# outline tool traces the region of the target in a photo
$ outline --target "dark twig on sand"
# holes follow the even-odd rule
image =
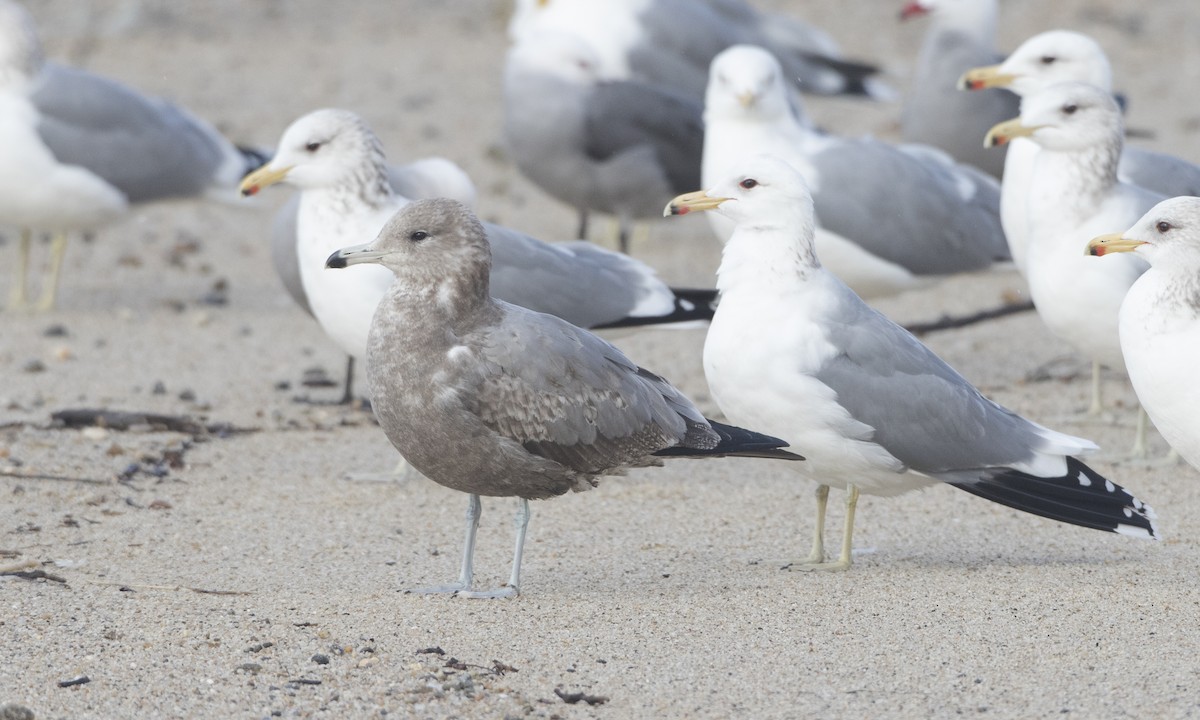
[[[924,323],[917,323],[905,326],[908,331],[918,336],[934,332],[965,327],[982,322],[1015,314],[1031,311],[1035,309],[1032,302],[1027,301],[1022,303],[1007,304],[997,308],[982,311],[969,315],[956,317],[944,316],[938,320]]]

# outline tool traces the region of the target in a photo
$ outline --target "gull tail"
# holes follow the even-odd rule
[[[876,100],[889,101],[897,97],[896,91],[875,76],[880,73],[880,67],[867,63],[831,57],[823,54],[811,52],[797,52],[798,56],[808,63],[833,73],[838,79],[839,88],[815,89],[820,94],[838,94],[862,96]],[[810,90],[806,86],[801,90]]]
[[[714,289],[683,289],[671,288],[674,298],[673,307],[669,313],[638,316],[630,316],[608,323],[590,328],[596,330],[665,325],[677,327],[685,325],[697,325],[711,321],[715,312],[719,292]]]
[[[997,474],[985,476],[974,482],[952,482],[954,486],[980,497],[1023,511],[1062,522],[1099,530],[1148,539],[1161,539],[1154,510],[1121,487],[1106,479],[1075,458],[1067,457],[1067,474],[1057,477],[1042,477],[1015,470],[1006,470]]]
[[[771,436],[714,421],[708,419],[708,425],[720,436],[717,446],[706,449],[679,445],[654,452],[655,456],[672,457],[718,457],[731,456],[789,460],[796,461],[806,459],[802,456],[782,449],[788,446],[787,442]]]

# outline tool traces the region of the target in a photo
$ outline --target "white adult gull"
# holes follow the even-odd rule
[[[1054,30],[1033,36],[1020,45],[1003,63],[975,68],[965,73],[959,83],[964,89],[1005,88],[1022,97],[1028,97],[1060,82],[1083,82],[1112,93],[1112,70],[1108,59],[1100,45],[1090,37],[1074,31]],[[1038,145],[1028,138],[1016,137],[1008,145],[1001,192],[1001,218],[1014,262],[1021,272],[1025,273],[1025,246],[1028,241],[1027,196]],[[1200,195],[1200,167],[1181,158],[1126,145],[1120,156],[1118,175],[1124,180],[1168,197],[1183,195]]]
[[[621,474],[626,468],[661,464],[662,456],[705,457],[732,455],[799,460],[804,458],[782,450],[785,441],[707,420],[691,402],[664,379],[634,364],[612,345],[560,319],[491,298],[489,292],[491,249],[487,230],[462,204],[444,199],[413,201],[390,219],[372,243],[337,251],[327,261],[332,269],[368,262],[380,265],[397,276],[372,319],[366,362],[373,410],[389,440],[416,469],[435,482],[469,494],[464,554],[457,582],[417,592],[449,592],[476,598],[517,596],[530,501],[594,488],[600,475]],[[480,495],[519,497],[514,557],[509,582],[495,591],[472,590],[474,541],[481,509]]]
[[[706,100],[702,179],[707,187],[726,177],[731,166],[747,155],[770,154],[782,158],[803,174],[812,189],[819,227],[817,242],[828,268],[865,296],[886,295],[925,284],[941,276],[984,269],[1008,256],[999,216],[999,187],[992,178],[966,165],[957,164],[939,150],[920,146],[894,146],[869,137],[841,138],[812,129],[804,120],[802,110],[787,94],[785,77],[776,59],[763,48],[741,45],[725,50],[713,60]],[[719,237],[727,238],[733,227],[728,219],[715,216],[710,219]]]
[[[33,306],[46,311],[54,306],[69,232],[94,230],[123,216],[132,204],[177,198],[214,197],[234,200],[240,177],[266,159],[256,151],[238,149],[205,122],[166,100],[146,96],[116,81],[45,60],[35,25],[23,7],[10,0],[0,0],[0,224],[20,230],[17,272],[9,307]],[[49,232],[53,236],[50,274],[36,303],[30,299],[27,278],[30,248],[34,232]]]
[[[504,73],[504,138],[520,171],[545,192],[575,208],[580,214],[579,238],[586,238],[588,212],[593,211],[615,215],[618,220],[620,249],[626,252],[634,219],[657,217],[664,201],[699,181],[703,133],[700,105],[668,89],[633,81],[605,80],[597,72],[599,60],[593,47],[577,36],[555,31],[528,35],[511,48],[507,56]]]
[[[704,346],[704,369],[713,397],[729,421],[782,437],[803,450],[808,462],[795,467],[818,483],[813,553],[796,567],[844,570],[850,566],[854,512],[859,492],[887,496],[943,482],[1001,504],[1067,523],[1140,537],[1158,538],[1153,510],[1076,458],[1097,449],[1092,442],[1050,430],[993,403],[909,333],[869,307],[821,263],[813,244],[813,202],[802,177],[783,160],[761,155],[736,164],[730,176],[711,189],[677,197],[666,211],[671,214],[713,209],[734,220],[737,229],[724,249],[718,276],[720,301]],[[847,490],[847,511],[841,552],[837,561],[825,562],[823,532],[825,507],[830,486]]]
[[[1093,255],[1134,252],[1151,264],[1127,292],[1120,309],[1119,328],[1121,346],[1130,380],[1143,408],[1169,445],[1194,467],[1200,469],[1200,388],[1195,381],[1195,363],[1200,354],[1200,197],[1177,197],[1161,201],[1125,232],[1097,237],[1088,244]]]
[[[1037,153],[1026,194],[1028,234],[1026,276],[1037,312],[1050,331],[1093,362],[1092,398],[1088,413],[1099,414],[1102,409],[1100,367],[1105,366],[1125,372],[1118,332],[1118,313],[1125,293],[1148,266],[1142,258],[1127,254],[1091,258],[1081,251],[1092,238],[1114,227],[1128,227],[1164,197],[1118,179],[1117,167],[1123,144],[1123,121],[1119,108],[1109,92],[1085,83],[1060,83],[1023,99],[1021,117],[998,125],[988,132],[988,142],[1001,144],[1015,137],[1029,137],[1042,149]],[[1139,432],[1133,451],[1136,456],[1145,453],[1145,416],[1138,410]]]
[[[285,182],[301,189],[296,238],[301,280],[313,314],[326,332],[349,356],[363,358],[372,315],[394,277],[386,268],[368,266],[341,273],[326,272],[324,262],[332,251],[372,239],[391,216],[410,201],[391,190],[382,144],[362,119],[349,111],[325,108],[303,116],[285,129],[273,160],[242,180],[243,193],[252,194],[274,183]],[[651,268],[628,256],[581,242],[549,244],[503,226],[485,224],[494,257],[492,289],[500,299],[554,314],[580,326],[639,325],[708,319],[711,315],[709,304],[701,300],[706,292],[677,294],[660,280]]]
[[[1002,58],[997,49],[997,0],[915,0],[902,7],[901,18],[929,15],[930,23],[920,50],[912,84],[903,106],[901,133],[904,140],[939,147],[960,162],[968,163],[998,178],[1006,166],[1005,152],[981,147],[979,139],[994,124],[1014,116],[1020,111],[1017,99],[1006,93],[994,90],[967,96],[957,90],[959,76],[969,69],[999,62]]]
[[[743,0],[518,0],[508,29],[511,40],[519,43],[532,34],[553,30],[578,35],[595,47],[600,58],[599,73],[607,79],[633,80],[672,88],[690,98],[702,98],[710,61],[717,53],[736,43],[752,43],[769,47],[786,66],[788,74],[805,93],[861,95],[889,99],[893,91],[874,77],[879,68],[869,64],[845,60],[831,35],[791,15],[761,12]]]

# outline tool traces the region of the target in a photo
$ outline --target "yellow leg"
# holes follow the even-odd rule
[[[1103,413],[1103,408],[1101,386],[1101,366],[1099,362],[1093,360],[1092,373],[1092,393],[1091,404],[1086,414],[1092,416],[1099,416]]]
[[[8,306],[10,310],[25,309],[28,305],[28,295],[27,280],[32,238],[30,229],[21,229],[18,247],[18,257],[13,286],[10,293]]]
[[[816,511],[812,550],[805,560],[791,562],[780,568],[787,570],[794,569],[804,566],[820,564],[824,562],[824,542],[823,538],[827,503],[830,488],[826,485],[818,485],[815,492],[816,506]]]
[[[1144,409],[1139,404],[1137,414],[1135,436],[1135,440],[1130,452],[1130,456],[1135,459],[1144,459],[1147,455],[1147,435],[1148,417]]]
[[[38,311],[49,311],[54,309],[62,266],[67,244],[67,236],[65,232],[59,232],[52,238],[51,255],[51,266],[48,280],[41,297],[36,307]]]
[[[856,508],[860,492],[856,486],[850,485],[847,490],[845,519],[841,552],[839,559],[835,561],[797,565],[795,569],[810,571],[846,571],[852,564],[852,546],[853,528]]]

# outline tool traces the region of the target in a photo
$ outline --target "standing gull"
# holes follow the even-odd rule
[[[1001,64],[975,68],[962,75],[960,86],[966,89],[1007,88],[1021,97],[1032,96],[1057,83],[1078,82],[1090,84],[1108,92],[1112,92],[1112,70],[1104,51],[1092,38],[1076,32],[1056,30],[1035,35],[1024,42]],[[1004,170],[1001,195],[1001,217],[1013,259],[1019,270],[1024,274],[1028,226],[1026,199],[1039,146],[1029,138],[1015,137],[1009,143]],[[1200,166],[1166,154],[1125,146],[1121,154],[1117,173],[1122,179],[1165,196],[1200,195]]]
[[[931,145],[942,149],[960,162],[967,163],[999,178],[1005,166],[1005,152],[981,147],[979,140],[994,123],[1016,116],[1019,111],[1018,100],[1009,94],[995,90],[966,96],[957,90],[959,76],[969,69],[998,62],[1001,58],[996,49],[997,23],[997,0],[914,0],[903,7],[901,18],[929,14],[930,24],[918,57],[913,83],[903,108],[901,130],[903,140]]]
[[[596,48],[600,60],[599,73],[607,79],[633,80],[672,88],[690,98],[702,98],[712,57],[737,43],[753,43],[770,48],[784,63],[789,75],[805,93],[862,95],[887,99],[893,91],[874,77],[878,67],[844,59],[831,35],[790,15],[763,13],[742,0],[518,0],[508,31],[514,43],[543,31],[560,31],[580,36]]]
[[[1150,263],[1150,267],[1129,289],[1120,308],[1119,330],[1121,346],[1129,376],[1140,403],[1166,441],[1195,468],[1200,468],[1200,388],[1195,381],[1195,360],[1200,354],[1200,197],[1177,197],[1160,202],[1126,232],[1094,238],[1088,246],[1094,256],[1133,251]]]
[[[45,60],[35,26],[25,9],[11,0],[0,0],[0,224],[20,229],[19,258],[9,307],[29,306],[27,276],[32,233],[42,231],[53,233],[50,275],[35,306],[44,311],[54,307],[68,232],[95,229],[124,215],[130,204],[204,195],[234,199],[239,178],[264,162],[260,153],[236,148],[211,126],[164,99],[149,97],[113,80]]]
[[[410,200],[396,195],[389,184],[383,149],[378,139],[361,118],[345,110],[325,109],[300,117],[285,130],[273,161],[243,179],[243,193],[252,194],[269,185],[285,181],[301,189],[296,238],[301,279],[311,310],[327,334],[349,355],[363,358],[372,316],[394,275],[382,267],[365,267],[342,273],[325,272],[324,261],[332,251],[374,238],[386,221]],[[493,254],[492,289],[499,298],[539,311],[552,313],[580,326],[663,323],[707,319],[712,313],[702,291],[679,296],[658,279],[651,268],[632,258],[585,243],[548,244],[505,227],[485,223]]]
[[[374,411],[389,440],[416,469],[437,483],[469,494],[464,552],[458,582],[420,592],[451,592],[471,598],[513,597],[519,593],[521,560],[529,512],[528,501],[591,489],[601,475],[622,473],[626,468],[661,464],[660,456],[705,457],[732,455],[799,460],[804,458],[779,449],[787,445],[784,441],[706,420],[690,401],[664,379],[636,365],[605,341],[560,319],[490,298],[488,290],[491,253],[486,230],[461,203],[441,199],[414,201],[390,219],[373,243],[340,250],[327,259],[330,268],[377,262],[397,277],[372,319],[366,362]],[[520,497],[512,571],[507,585],[491,591],[472,591],[474,539],[480,516],[480,495]]]
[[[1123,117],[1110,93],[1085,83],[1059,83],[1023,100],[1020,118],[996,125],[988,134],[988,142],[1000,144],[1014,137],[1029,137],[1039,146],[1026,195],[1028,233],[1026,276],[1037,312],[1050,330],[1093,362],[1091,415],[1102,412],[1100,368],[1105,366],[1124,371],[1118,331],[1118,313],[1125,293],[1147,266],[1143,259],[1127,254],[1096,258],[1081,252],[1091,238],[1113,227],[1129,227],[1163,197],[1120,180],[1116,171],[1123,144]],[[1139,431],[1133,454],[1144,454],[1144,415],[1138,410]]]
[[[1093,443],[1044,428],[990,401],[914,337],[872,309],[821,264],[813,246],[813,202],[802,177],[781,160],[763,155],[736,165],[731,176],[712,189],[677,197],[666,210],[671,214],[716,209],[736,222],[734,235],[725,247],[717,279],[721,299],[704,347],[704,369],[714,398],[731,422],[756,427],[789,440],[804,452],[808,460],[800,470],[819,483],[813,551],[802,567],[844,570],[850,566],[854,513],[859,491],[886,496],[942,482],[1005,505],[1070,524],[1135,536],[1157,538],[1153,510],[1075,458],[1097,449]],[[840,559],[825,563],[823,532],[825,507],[830,486],[847,489],[847,512]]]
[[[508,52],[504,75],[504,136],[519,169],[543,191],[575,208],[580,213],[579,238],[586,238],[588,211],[608,213],[618,217],[620,250],[626,252],[634,219],[655,217],[666,200],[699,181],[704,132],[700,105],[668,90],[633,81],[604,81],[597,72],[599,60],[593,48],[579,37],[556,31],[527,35]]]
[[[789,101],[781,68],[775,58],[763,48],[735,45],[714,58],[706,100],[703,177],[708,186],[727,176],[730,166],[745,156],[763,153],[778,156],[800,171],[812,188],[819,226],[818,244],[831,270],[854,288],[872,296],[899,292],[949,274],[985,269],[1008,254],[998,214],[1000,190],[993,179],[968,166],[957,164],[936,149],[916,146],[895,146],[870,138],[840,138],[813,130],[803,119],[801,107]],[[711,223],[719,236],[727,238],[733,226],[726,218],[714,216]]]

